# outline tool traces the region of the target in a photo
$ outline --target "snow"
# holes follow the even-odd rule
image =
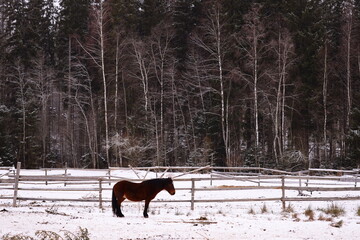
[[[195,209],[191,211],[189,203],[150,202],[149,218],[145,219],[142,215],[144,203],[137,203],[126,201],[121,205],[125,218],[117,218],[113,216],[109,201],[103,204],[104,209],[100,209],[97,202],[88,203],[84,202],[18,201],[18,207],[11,207],[12,200],[6,199],[0,199],[0,238],[7,234],[13,235],[20,234],[34,237],[37,230],[52,231],[61,234],[68,232],[75,233],[81,228],[89,230],[90,239],[110,240],[127,239],[248,239],[256,240],[263,239],[359,239],[360,233],[360,217],[357,212],[360,205],[360,201],[318,202],[309,201],[303,202],[290,202],[292,212],[282,212],[282,205],[280,201],[274,201],[202,203],[195,203]],[[281,197],[281,190],[276,189],[268,190],[211,191],[195,191],[195,199],[228,199]],[[19,197],[29,196],[51,198],[97,198],[97,192],[82,191],[78,192],[50,191],[23,191],[19,190]],[[210,186],[210,181],[196,181],[196,188],[224,188],[234,186],[256,186],[254,182],[229,180],[215,181]],[[51,184],[37,183],[20,185],[19,187],[54,188],[95,188],[97,184],[79,185],[69,185],[65,187],[63,183]],[[165,191],[159,193],[155,200],[190,200],[190,190],[178,190],[173,197]],[[320,192],[306,193],[309,197],[328,196],[359,196],[358,190],[349,192]],[[67,170],[71,176],[106,176],[106,171]],[[332,217],[325,214],[321,209],[326,209],[333,203],[345,210],[345,214],[338,217]],[[329,186],[354,186],[346,181],[310,181],[311,186],[324,186],[322,184]],[[133,179],[138,177],[130,170],[112,170],[112,175]],[[22,170],[21,175],[45,175],[42,170]],[[175,181],[174,186],[179,189],[191,187],[191,183],[187,181]],[[109,200],[111,196],[111,186],[104,184],[103,198]],[[182,176],[181,178],[208,178],[210,174],[194,174]],[[0,189],[0,196],[12,197],[13,191]],[[310,207],[314,212],[314,220],[310,220],[304,213]],[[277,180],[272,179],[260,185],[264,186],[277,184]],[[285,196],[290,197],[297,196],[298,191],[287,191]],[[63,170],[49,171],[49,175],[64,174]],[[146,178],[158,177],[162,174],[148,173]],[[146,172],[137,171],[140,177],[146,176]],[[176,173],[167,173],[164,177],[179,175]],[[344,221],[341,227],[333,226],[340,221]],[[320,215],[332,219],[324,220],[319,220]],[[261,213],[265,205],[268,212]],[[294,183],[299,184],[297,179]]]

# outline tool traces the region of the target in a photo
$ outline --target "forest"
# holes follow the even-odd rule
[[[120,166],[256,166],[292,170],[304,169],[310,167],[333,168],[359,168],[360,161],[360,0],[109,0],[0,0],[0,166],[10,166],[20,161],[25,168],[54,167],[101,168]]]

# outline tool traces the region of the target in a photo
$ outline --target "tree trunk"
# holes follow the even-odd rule
[[[116,133],[118,128],[118,126],[117,128],[118,104],[118,88],[119,70],[119,38],[120,34],[118,33],[116,33],[116,45],[115,64],[115,90],[114,109],[114,128]],[[117,166],[118,164],[118,158],[119,156],[118,151],[121,149],[117,147],[119,146],[115,146],[115,162]]]
[[[327,161],[327,120],[328,116],[327,111],[327,89],[328,81],[327,62],[328,53],[327,46],[327,42],[325,42],[324,57],[324,64],[323,83],[323,109],[324,113],[323,132],[323,142],[324,156],[324,160]],[[320,155],[320,165],[322,164],[321,157]]]
[[[216,35],[216,49],[218,69],[219,75],[218,74],[220,86],[221,108],[221,118],[222,136],[224,144],[226,157],[225,161],[227,164],[230,159],[230,152],[228,128],[227,123],[228,125],[228,119],[227,121],[228,112],[227,114],[228,109],[226,105],[225,94],[224,78],[223,73],[223,64],[222,59],[223,55],[222,48],[222,37],[220,21],[220,10],[219,7],[215,8],[215,30],[214,28]]]
[[[255,129],[255,159],[256,165],[259,165],[258,157],[259,143],[259,130],[258,103],[258,53],[258,48],[257,50],[258,44],[258,37],[256,31],[256,25],[253,29],[253,42],[254,60],[253,64],[254,64],[253,69],[254,85],[253,89],[254,99],[254,109]]]
[[[69,36],[68,45],[68,76],[67,97],[67,111],[66,126],[66,130],[68,141],[68,148],[70,149],[65,149],[65,151],[69,153],[67,157],[66,162],[69,166],[69,160],[73,161],[71,166],[76,167],[76,164],[74,154],[74,133],[72,127],[72,119],[73,115],[72,108],[72,98],[71,94],[72,84],[72,64],[71,59],[72,57],[71,52],[72,46],[72,41],[71,36]]]
[[[104,44],[103,21],[104,15],[103,2],[102,0],[100,4],[99,23],[100,43],[101,71],[103,83],[103,89],[104,107],[104,111],[105,131],[105,142],[106,160],[109,168],[111,165],[109,154],[110,143],[109,142],[109,136],[108,115],[108,106],[107,101],[108,103],[107,94],[107,82],[105,72],[105,63],[104,54],[105,48],[104,50],[105,45]]]

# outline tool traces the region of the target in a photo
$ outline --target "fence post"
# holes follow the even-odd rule
[[[13,201],[13,205],[11,206],[16,207],[16,202],[18,193],[18,189],[19,179],[21,166],[21,162],[17,162],[17,166],[15,179],[14,192]]]
[[[302,189],[301,191],[302,183],[301,177],[301,173],[300,170],[298,174],[299,178],[299,187],[300,191],[299,189],[299,194],[302,195]]]
[[[191,181],[192,184],[191,189],[191,210],[194,210],[194,203],[195,187],[195,179],[192,178]]]
[[[282,184],[281,188],[282,190],[282,198],[281,196],[282,206],[283,210],[285,210],[286,206],[285,199],[285,176],[281,176],[281,180]]]
[[[357,185],[357,181],[358,177],[356,173],[355,178],[355,186],[354,186],[356,189]]]
[[[109,180],[109,187],[111,184],[111,169],[109,166],[108,170]]]
[[[45,185],[48,185],[47,176],[48,176],[47,172],[47,168],[45,168]]]
[[[65,179],[64,184],[65,187],[67,183],[66,182],[67,174],[68,166],[67,168],[67,163],[65,163],[65,170],[64,175]]]
[[[103,179],[99,178],[99,208],[102,209],[103,208],[102,203],[102,180]]]

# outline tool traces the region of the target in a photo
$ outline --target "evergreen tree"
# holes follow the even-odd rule
[[[239,31],[242,26],[244,22],[243,18],[245,14],[247,14],[252,4],[255,0],[240,1],[238,0],[226,0],[221,2],[224,10],[226,13],[229,20],[228,25],[231,31],[235,31],[233,32]]]
[[[60,3],[61,11],[60,9],[58,24],[59,22],[59,27],[58,32],[66,36],[75,34],[79,36],[79,37],[83,37],[88,31],[89,17],[89,12],[90,8],[91,0],[79,0],[75,1],[71,0],[61,0]]]
[[[169,10],[168,0],[144,0],[142,5],[141,8],[141,16],[140,31],[141,35],[145,36],[149,36],[151,33],[152,28],[156,26],[158,24],[164,19],[167,14]]]
[[[309,144],[310,136],[315,127],[314,122],[314,110],[318,109],[317,105],[318,101],[316,97],[320,87],[320,82],[318,78],[320,67],[317,57],[318,52],[322,45],[323,37],[323,25],[321,17],[321,0],[293,0],[287,1],[286,6],[289,12],[287,16],[290,31],[293,35],[295,46],[295,52],[298,58],[295,70],[292,74],[293,83],[295,87],[293,94],[297,96],[298,101],[296,103],[294,114],[292,121],[292,129],[293,143],[296,150],[300,150],[304,156],[308,156]]]
[[[27,14],[29,23],[29,27],[31,27],[31,39],[32,44],[44,54],[46,59],[46,64],[54,64],[54,47],[55,15],[55,11],[54,4],[53,0],[29,0],[27,10]]]
[[[26,1],[24,0],[5,0],[4,5],[4,26],[5,24],[4,32],[6,39],[4,45],[6,49],[4,52],[8,63],[14,64],[17,60],[17,59],[21,59],[21,61],[25,66],[29,66],[31,59],[36,53],[36,47],[32,43],[32,33],[28,21]]]
[[[56,38],[58,67],[63,69],[66,64],[67,60],[69,45],[72,37],[76,37],[79,41],[83,41],[85,36],[89,30],[89,16],[90,6],[91,0],[80,0],[76,1],[70,0],[60,0],[60,8],[59,15],[57,21],[57,31]]]
[[[58,147],[54,150],[60,152],[55,155],[59,155],[60,159],[54,159],[62,164],[65,162],[76,166],[81,153],[80,143],[78,136],[76,125],[79,124],[77,116],[77,110],[75,102],[76,83],[81,84],[81,80],[88,77],[86,75],[80,74],[76,65],[85,66],[84,62],[79,61],[84,58],[85,54],[82,46],[85,45],[86,37],[90,30],[91,25],[90,18],[91,0],[81,0],[77,1],[69,0],[61,0],[59,15],[57,21],[56,48],[57,85],[55,89],[60,93],[56,101],[60,101],[53,119],[58,128],[54,128],[53,133],[55,141],[53,144]],[[95,70],[93,74],[99,74]]]
[[[174,4],[173,12],[172,16],[173,26],[175,30],[175,35],[173,43],[176,50],[176,57],[179,63],[181,69],[182,68],[185,60],[188,49],[188,39],[189,35],[195,26],[198,24],[200,16],[200,5],[199,1],[195,0],[176,0]]]
[[[110,9],[110,24],[109,28],[114,29],[117,31],[121,30],[128,33],[134,33],[139,31],[140,18],[140,1],[136,0],[109,0],[107,3],[107,8]]]

